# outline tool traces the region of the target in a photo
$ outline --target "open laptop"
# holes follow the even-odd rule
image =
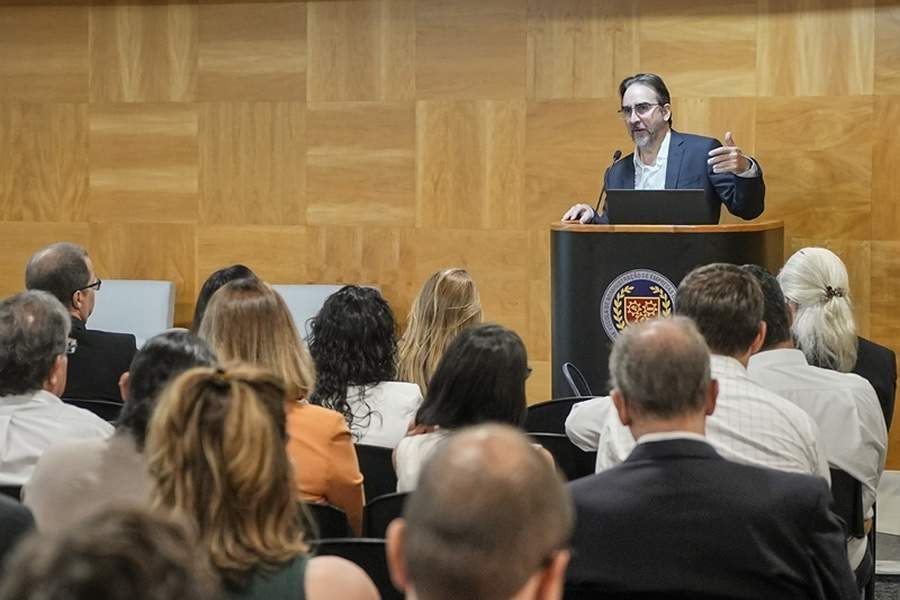
[[[703,189],[676,189],[654,190],[608,189],[606,199],[609,222],[613,224],[701,225],[717,224],[719,220],[720,205],[711,206]]]

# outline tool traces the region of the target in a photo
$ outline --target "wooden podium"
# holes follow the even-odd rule
[[[783,265],[783,224],[780,220],[750,223],[694,226],[648,225],[588,225],[557,223],[551,226],[552,393],[554,398],[572,395],[560,369],[563,363],[572,362],[581,370],[595,394],[606,394],[608,390],[608,357],[612,339],[629,323],[657,314],[671,314],[675,298],[675,289],[685,275],[697,266],[715,262],[762,265],[774,273]]]

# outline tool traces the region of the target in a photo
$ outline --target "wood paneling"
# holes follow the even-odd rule
[[[86,245],[89,238],[89,226],[83,223],[26,223],[0,222],[0,255],[3,259],[0,263],[0,296],[5,297],[24,290],[25,267],[31,255],[45,246],[56,242],[67,241]]]
[[[8,102],[0,104],[0,220],[50,222],[84,220],[88,195],[88,108],[86,104],[27,104]]]
[[[872,119],[874,136],[872,152],[872,239],[889,240],[900,241],[900,168],[900,146],[897,142],[897,132],[900,127],[900,95],[876,97],[874,103],[874,114]]]
[[[875,30],[875,60],[874,73],[876,94],[889,94],[900,95],[900,5],[894,0],[878,0],[876,9]]]

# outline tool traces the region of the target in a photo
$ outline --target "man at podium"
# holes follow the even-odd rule
[[[620,111],[628,132],[635,144],[634,153],[624,157],[617,150],[613,163],[604,174],[604,189],[660,190],[665,189],[703,189],[708,201],[715,205],[724,204],[731,213],[744,219],[753,219],[763,213],[765,189],[760,166],[737,146],[730,132],[726,132],[723,144],[712,138],[673,131],[670,93],[659,75],[640,73],[624,79],[619,86],[621,105]],[[577,203],[563,215],[562,220],[586,223],[609,224],[606,206],[601,210],[597,207]]]

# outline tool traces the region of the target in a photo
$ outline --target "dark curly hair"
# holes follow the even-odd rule
[[[357,428],[367,428],[374,412],[364,402],[364,387],[395,379],[397,347],[394,315],[388,303],[377,289],[352,285],[343,287],[328,298],[319,312],[310,322],[308,344],[317,372],[317,382],[309,402],[341,412],[352,429],[355,418]],[[352,410],[347,397],[349,386],[363,386],[358,395],[363,409]]]

